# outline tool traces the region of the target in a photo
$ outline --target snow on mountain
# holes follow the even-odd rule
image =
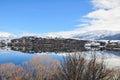
[[[14,34],[6,32],[0,32],[0,40],[7,40],[8,41],[16,37]]]
[[[90,32],[80,33],[80,34],[76,34],[72,36],[73,38],[79,38],[79,39],[83,39],[83,40],[101,40],[102,39],[104,40],[105,39],[105,40],[109,40],[110,39],[110,40],[116,40],[117,39],[117,40],[120,40],[120,38],[119,39],[117,39],[120,36],[120,31],[107,31],[107,30],[88,31]],[[116,35],[116,37],[114,35]],[[116,38],[116,39],[113,38]],[[114,36],[114,37],[113,37]]]
[[[56,37],[71,38],[85,40],[120,40],[120,31],[115,31],[101,30],[87,31],[82,30],[84,31],[79,30],[81,31],[77,30],[79,31],[68,32],[64,33],[65,32],[61,33],[61,32],[49,34],[51,33],[48,34],[43,35],[45,36],[50,37]],[[17,37],[13,34],[6,32],[0,32],[0,40],[4,40],[11,41],[9,40],[13,39]],[[42,35],[41,37],[43,37]],[[39,36],[40,38],[40,35]]]
[[[120,40],[120,33],[118,34],[116,34],[111,36],[107,36],[101,39],[108,40]]]

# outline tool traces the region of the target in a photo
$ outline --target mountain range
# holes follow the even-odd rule
[[[111,36],[107,36],[101,39],[106,40],[120,40],[120,33],[118,34],[116,34]]]
[[[84,40],[120,40],[120,31],[112,31],[102,30],[98,30],[96,31],[90,31],[82,33],[81,32],[76,34],[72,34],[70,38],[74,38]],[[0,32],[0,40],[4,40],[9,39],[9,40],[17,37],[13,34],[5,32]],[[59,37],[58,35],[57,37]]]
[[[98,30],[96,31],[90,31],[83,33],[73,35],[72,37],[75,38],[86,40],[120,40],[120,31],[112,31],[102,30]]]

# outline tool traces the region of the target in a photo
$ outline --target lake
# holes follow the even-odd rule
[[[15,65],[22,64],[24,62],[29,61],[35,57],[38,56],[45,58],[47,58],[44,56],[47,56],[48,59],[48,57],[51,58],[58,60],[63,60],[63,56],[67,56],[67,54],[74,54],[75,52],[68,53],[69,52],[64,53],[66,52],[62,53],[61,52],[59,53],[51,52],[37,53],[26,53],[18,51],[14,51],[9,49],[0,49],[0,64],[12,63],[17,64]],[[105,58],[105,60],[108,66],[112,67],[116,67],[120,66],[120,52],[106,51],[85,51],[83,52],[82,53],[85,53],[87,59],[88,58],[89,58],[91,53],[93,53],[97,54],[97,57],[104,56]],[[76,52],[77,53],[81,53],[81,52]]]

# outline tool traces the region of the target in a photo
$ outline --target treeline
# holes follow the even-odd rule
[[[16,65],[12,63],[4,64],[0,65],[0,80],[120,80],[120,70],[118,69],[108,69],[106,66],[103,58],[100,59],[102,60],[97,60],[97,58],[95,54],[91,55],[91,57],[90,59],[86,59],[86,57],[82,54],[76,54],[76,53],[72,55],[68,55],[66,58],[65,56],[63,61],[59,61],[46,56],[39,56],[35,57],[31,60],[27,62],[25,62],[20,65]]]
[[[44,38],[38,37],[40,38],[33,36],[29,36],[27,37],[23,37],[18,39],[14,39],[10,41],[12,42],[7,45],[10,46],[12,50],[15,50],[25,52],[33,53],[36,52],[34,53],[39,52],[39,53],[42,52],[70,52],[81,51],[85,50],[84,46],[86,42],[87,41],[79,40],[71,39],[55,38]]]

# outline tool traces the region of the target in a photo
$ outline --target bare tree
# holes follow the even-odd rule
[[[20,80],[24,79],[25,80],[25,77],[27,74],[23,69],[22,67],[14,65],[13,63],[10,63],[6,64],[0,65],[0,76],[1,80]]]
[[[111,79],[109,80],[120,80],[120,68],[119,67],[117,68],[112,69],[114,70],[114,71],[111,76]]]
[[[23,64],[23,66],[27,73],[28,71],[29,73],[34,80],[54,80],[53,77],[54,76],[56,75],[54,74],[58,74],[58,69],[57,69],[60,64],[60,62],[59,61],[54,59],[47,56],[37,56],[35,57],[31,60],[30,61]]]
[[[61,78],[58,77],[59,80],[110,80],[110,77],[112,76],[110,76],[113,71],[114,70],[111,70],[107,69],[104,63],[104,59],[101,59],[101,61],[99,60],[98,62],[95,54],[88,60],[86,58],[83,54],[79,54],[75,53],[75,54],[67,56],[61,64],[62,66],[60,69],[61,73],[59,74]]]

